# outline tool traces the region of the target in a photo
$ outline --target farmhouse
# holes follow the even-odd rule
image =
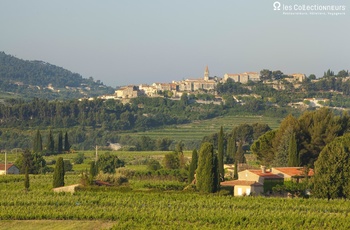
[[[20,171],[17,166],[16,166],[13,164],[7,164],[5,168],[5,164],[0,164],[0,175],[11,174],[19,174],[20,172]]]
[[[265,166],[262,166],[260,170],[254,169],[249,169],[242,171],[238,173],[238,180],[230,181],[226,181],[221,183],[222,186],[227,186],[234,187],[234,196],[255,195],[261,195],[264,191],[264,187],[270,187],[288,180],[293,180],[298,183],[301,180],[306,177],[304,167],[278,167],[267,170]],[[307,177],[313,176],[314,173],[312,169],[308,173]]]

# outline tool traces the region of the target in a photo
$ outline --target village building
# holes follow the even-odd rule
[[[127,99],[131,98],[135,98],[139,96],[139,90],[137,86],[130,85],[130,86],[121,87],[121,88],[115,91],[115,94],[117,98]]]
[[[245,73],[235,74],[230,74],[228,73],[224,74],[223,81],[223,82],[227,82],[228,79],[232,79],[235,82],[244,84],[248,83],[248,81],[258,82],[261,80],[260,75],[258,72],[243,72]]]
[[[216,86],[218,82],[218,79],[209,76],[209,70],[207,65],[204,72],[204,76],[203,78],[195,79],[188,79],[178,82],[178,90],[181,91],[190,92],[202,90],[209,91],[214,91]]]
[[[5,164],[0,164],[0,175],[13,174],[19,174],[20,172],[20,171],[17,166],[16,166],[13,164],[6,164],[6,167]]]
[[[221,182],[221,186],[228,186],[233,187],[234,196],[256,195],[260,195],[264,193],[264,186],[267,186],[269,184],[274,184],[283,183],[284,181],[293,180],[298,183],[301,180],[306,177],[305,173],[305,169],[302,167],[279,167],[268,169],[267,170],[265,166],[261,166],[261,169],[249,169],[242,171],[238,173],[238,180],[229,181]],[[312,169],[308,173],[307,177],[313,176],[314,173]]]
[[[153,84],[152,86],[145,84],[141,84],[140,86],[139,84],[139,89],[143,95],[145,95],[149,97],[153,97],[157,95],[158,93],[157,94],[157,89]]]

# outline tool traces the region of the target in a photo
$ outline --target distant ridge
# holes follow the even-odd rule
[[[113,88],[105,86],[102,82],[98,81],[95,82],[92,78],[87,79],[82,77],[81,75],[43,61],[38,61],[36,60],[32,61],[20,59],[11,55],[9,55],[4,52],[0,52],[0,91],[3,93],[16,93],[17,96],[32,97],[43,97],[51,99],[60,98],[79,98],[85,96],[96,96],[113,92]]]

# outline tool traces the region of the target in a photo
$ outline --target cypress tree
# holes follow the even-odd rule
[[[236,150],[236,145],[234,136],[233,135],[229,137],[227,143],[227,151],[226,149],[227,154],[226,159],[226,163],[230,164],[234,163],[235,156]]]
[[[195,148],[192,152],[192,157],[191,162],[189,168],[189,170],[188,183],[192,183],[192,182],[194,179],[194,175],[195,175],[198,164],[198,154],[196,149]]]
[[[65,173],[64,168],[64,162],[62,157],[59,157],[56,163],[53,178],[53,186],[54,188],[64,186],[64,177]]]
[[[290,167],[294,167],[299,166],[299,158],[297,148],[296,136],[295,133],[293,133],[290,138],[288,152],[288,166]]]
[[[216,192],[219,191],[220,187],[221,175],[220,177],[219,168],[218,156],[214,154],[213,156],[212,171],[213,181],[212,188],[212,192]]]
[[[239,161],[236,163],[244,163],[245,161],[243,146],[243,142],[241,141],[240,140],[238,147],[236,155],[236,157],[235,161]]]
[[[63,149],[63,136],[62,131],[60,131],[58,136],[58,140],[57,151],[58,153],[62,153]]]
[[[33,152],[36,153],[41,152],[42,150],[42,138],[39,130],[37,130],[33,143]]]
[[[29,167],[27,165],[25,168],[25,178],[24,183],[25,191],[28,191],[30,186],[29,176],[29,172],[27,171],[29,171]]]
[[[218,175],[218,165],[216,156],[214,155],[213,148],[213,144],[209,143],[210,142],[206,142],[202,144],[202,145],[199,152],[198,165],[196,176],[197,180],[197,182],[196,186],[198,190],[202,192],[209,193],[216,192],[218,189],[219,180]]]
[[[70,150],[70,146],[68,138],[68,134],[66,131],[64,141],[64,151],[69,152]]]
[[[98,173],[98,167],[95,161],[92,161],[90,164],[90,169],[89,173],[90,177],[90,183],[92,183],[92,182],[97,175]]]
[[[237,159],[234,164],[234,179],[237,180],[238,178],[238,166]]]
[[[218,164],[219,176],[223,181],[224,175],[224,164],[223,160],[224,154],[224,139],[223,128],[221,125],[220,131],[218,137]]]
[[[47,143],[47,147],[46,145],[48,151],[51,153],[55,152],[54,151],[54,140],[51,128],[48,135]]]

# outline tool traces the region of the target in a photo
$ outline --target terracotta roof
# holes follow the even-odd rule
[[[0,170],[5,170],[5,164],[0,164]],[[7,170],[13,166],[15,164],[7,164],[6,170]]]
[[[225,186],[234,186],[238,185],[247,186],[262,186],[264,185],[255,181],[251,181],[239,180],[234,180],[232,181],[225,181],[220,183],[220,185]]]
[[[267,171],[264,173],[260,170],[247,170],[255,174],[260,176],[261,177],[273,179],[281,179],[282,177]]]
[[[292,177],[297,176],[304,176],[304,168],[302,167],[276,167],[278,168],[274,168],[274,169],[279,171],[284,174],[288,175]],[[313,169],[309,169],[308,176],[313,176],[314,174],[314,173]]]

